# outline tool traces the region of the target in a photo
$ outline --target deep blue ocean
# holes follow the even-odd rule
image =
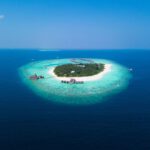
[[[77,50],[46,51],[30,50],[8,50],[0,50],[0,150],[150,150],[150,51],[146,50],[81,50],[83,51]],[[108,100],[101,103],[87,106],[75,106],[65,105],[44,100],[36,95],[23,84],[18,74],[18,68],[32,61],[61,58],[78,58],[78,57],[110,59],[129,68],[133,68],[133,77],[130,82],[129,87],[121,93],[114,96]]]

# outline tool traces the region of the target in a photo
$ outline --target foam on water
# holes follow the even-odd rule
[[[107,64],[111,64],[111,71],[105,74],[102,78],[98,80],[85,82],[84,84],[65,84],[56,79],[51,75],[49,74],[49,70],[56,66],[68,63],[71,63],[70,59],[57,59],[53,60],[49,60],[33,62],[19,68],[19,73],[23,82],[35,93],[45,99],[50,100],[55,102],[59,102],[67,104],[79,105],[92,104],[101,102],[111,96],[122,91],[123,90],[128,86],[130,78],[131,78],[131,74],[128,69],[112,61],[99,59],[92,59],[93,61]],[[29,77],[35,73],[38,75],[42,75],[46,78],[43,79],[37,80],[30,80]]]

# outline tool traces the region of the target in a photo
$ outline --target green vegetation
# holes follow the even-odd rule
[[[60,77],[77,77],[90,76],[95,75],[103,71],[104,69],[104,64],[92,63],[88,64],[90,63],[86,64],[67,64],[59,66],[57,66],[54,70],[55,74]]]

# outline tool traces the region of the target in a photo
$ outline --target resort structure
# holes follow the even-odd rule
[[[36,74],[32,75],[29,77],[32,81],[33,80],[44,79],[44,76],[41,75],[39,76]]]

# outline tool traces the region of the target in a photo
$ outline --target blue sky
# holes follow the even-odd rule
[[[33,48],[46,49],[44,48],[53,49],[150,49],[150,0],[0,0],[0,48]]]

